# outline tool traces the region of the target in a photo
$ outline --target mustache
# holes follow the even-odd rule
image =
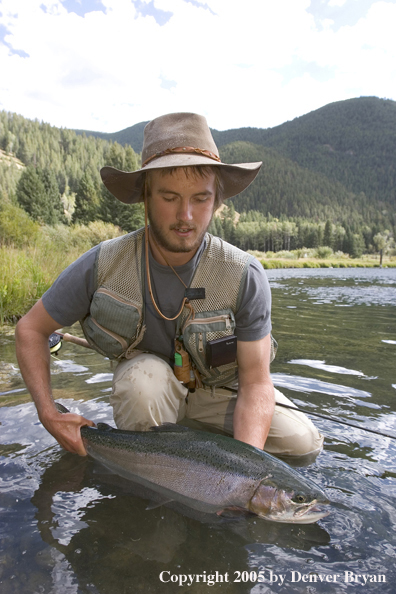
[[[175,223],[170,226],[170,230],[177,229],[195,230],[196,229],[195,225],[192,225],[180,223]]]

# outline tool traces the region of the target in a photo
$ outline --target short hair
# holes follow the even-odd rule
[[[213,173],[215,176],[215,189],[214,212],[223,204],[224,186],[220,171],[218,167],[209,165],[193,165],[191,166],[180,166],[176,167],[160,168],[156,170],[160,172],[161,175],[173,174],[177,170],[182,169],[187,178],[192,177],[196,179],[199,178],[207,178],[209,173]],[[151,191],[151,181],[152,177],[151,174],[153,170],[148,170],[142,174],[145,176],[142,185],[142,198],[144,201],[144,192],[146,187],[147,195],[150,196]]]

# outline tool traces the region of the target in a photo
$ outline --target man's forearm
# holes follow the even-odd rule
[[[264,384],[253,384],[239,389],[234,415],[233,423],[234,427],[234,438],[238,439],[261,449],[263,448],[269,432],[274,411],[275,404],[274,391],[272,382],[268,382]]]
[[[55,437],[62,447],[69,451],[82,455],[86,455],[80,432],[80,428],[85,425],[93,425],[93,422],[79,415],[71,413],[63,414],[57,411],[52,395],[50,372],[50,354],[48,344],[48,337],[57,327],[57,323],[46,312],[41,301],[39,300],[26,316],[19,321],[16,328],[16,348],[18,361],[22,375],[29,391],[35,403],[40,420],[49,433]]]
[[[54,402],[52,398],[50,374],[50,355],[47,338],[34,330],[28,328],[26,324],[22,320],[17,326],[15,334],[17,359],[22,376],[36,406],[40,420],[48,414],[51,410],[55,410]]]

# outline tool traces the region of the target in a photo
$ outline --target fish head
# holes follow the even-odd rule
[[[283,523],[291,523],[306,524],[313,523],[330,514],[326,511],[322,511],[317,505],[328,504],[329,501],[321,489],[310,482],[308,487],[299,485],[297,488],[284,488],[280,487],[273,481],[271,475],[261,481],[249,503],[249,510],[264,519]]]

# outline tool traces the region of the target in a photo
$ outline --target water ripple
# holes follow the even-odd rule
[[[332,373],[352,375],[359,376],[363,376],[365,377],[363,373],[359,371],[352,370],[342,367],[333,365],[329,365],[325,364],[325,361],[304,359],[295,359],[288,362],[292,364],[304,365],[318,369],[324,370]]]
[[[347,386],[326,382],[312,378],[305,378],[298,376],[281,373],[272,373],[271,375],[274,385],[280,387],[287,388],[294,391],[310,393],[315,392],[327,394],[333,396],[339,396],[343,398],[351,398],[355,403],[357,398],[367,398],[373,395],[369,392]]]

